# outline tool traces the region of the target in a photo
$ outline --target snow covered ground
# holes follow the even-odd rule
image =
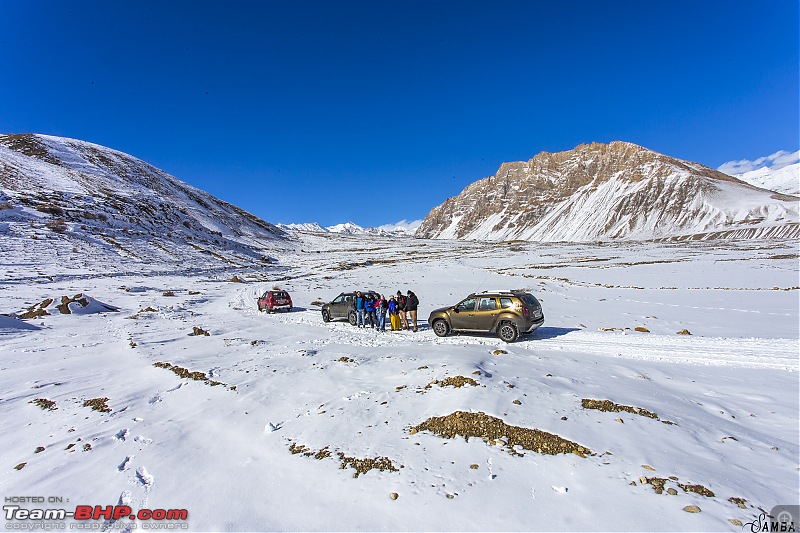
[[[4,430],[0,436],[0,493],[5,497],[45,497],[45,503],[17,503],[28,508],[129,505],[134,509],[187,509],[189,531],[338,530],[680,530],[738,530],[778,504],[796,504],[800,497],[798,241],[579,244],[477,243],[301,233],[296,251],[286,251],[260,270],[202,270],[202,265],[187,263],[185,271],[95,263],[82,256],[80,269],[67,270],[68,256],[26,256],[23,248],[1,261],[0,312],[20,314],[51,298],[48,309],[80,293],[90,297],[86,314],[76,301],[49,315],[23,321],[0,315],[0,409]],[[541,300],[547,321],[537,332],[509,345],[490,335],[437,338],[424,321],[433,308],[456,303],[474,290],[526,287]],[[361,331],[344,322],[322,323],[318,305],[345,290],[372,289],[387,294],[411,288],[420,297],[420,332]],[[294,312],[270,315],[258,313],[254,298],[275,284],[292,293]],[[95,521],[107,529],[146,528],[153,521]],[[577,451],[550,455],[551,445]]]

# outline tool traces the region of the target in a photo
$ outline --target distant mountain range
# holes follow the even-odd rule
[[[760,158],[754,161],[744,160],[728,162],[718,168],[722,172],[733,176],[747,183],[766,189],[789,195],[800,196],[800,150],[793,153],[782,151],[777,152],[769,156]]]
[[[0,235],[6,248],[14,247],[41,248],[42,253],[64,255],[64,261],[79,261],[88,256],[111,259],[109,265],[124,261],[193,265],[199,268],[264,263],[272,251],[289,246],[288,235],[277,227],[189,185],[141,160],[121,152],[79,140],[32,134],[0,135]]]
[[[4,248],[36,249],[61,256],[83,256],[208,267],[270,262],[270,253],[294,247],[292,233],[300,232],[479,240],[575,241],[737,238],[800,238],[798,191],[799,155],[781,152],[754,162],[737,160],[719,167],[737,177],[695,163],[679,160],[627,142],[585,144],[561,153],[541,153],[527,162],[503,163],[495,175],[479,180],[431,211],[424,220],[364,228],[351,222],[325,227],[316,223],[273,225],[216,198],[128,154],[83,141],[35,134],[0,135],[0,235]]]
[[[696,163],[676,159],[630,143],[616,141],[609,144],[594,143],[581,145],[572,150],[556,153],[543,152],[526,162],[504,163],[494,175],[475,182],[431,211],[415,234],[422,238],[484,240],[570,241],[579,242],[623,239],[640,240],[663,239],[756,238],[800,237],[799,198],[753,186],[731,176]]]
[[[376,227],[369,227],[365,228],[351,222],[344,223],[326,227],[321,226],[317,223],[281,224],[276,225],[281,229],[289,231],[297,231],[315,233],[331,233],[351,235],[404,236],[405,237],[414,235],[417,229],[422,222],[421,220],[410,222],[404,220],[394,224],[389,224]]]

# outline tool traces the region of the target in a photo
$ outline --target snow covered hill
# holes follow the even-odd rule
[[[282,230],[236,207],[207,194],[132,156],[84,141],[32,134],[19,135],[0,135],[0,238],[4,251],[21,248],[38,250],[38,258],[51,258],[63,268],[77,267],[91,255],[113,268],[160,267],[207,268],[264,264],[273,252],[292,246]]]
[[[470,184],[460,195],[448,199],[429,213],[416,233],[417,237],[442,239],[560,241],[578,242],[621,239],[640,240],[671,238],[695,239],[728,237],[739,238],[800,237],[799,199],[760,189],[702,165],[672,158],[630,143],[613,142],[609,144],[594,143],[559,153],[541,153],[529,161],[503,164],[495,175]]]
[[[793,153],[780,151],[768,156],[760,158],[754,161],[745,160],[731,161],[720,166],[718,170],[735,177],[747,183],[766,189],[789,195],[800,196],[800,150]]]

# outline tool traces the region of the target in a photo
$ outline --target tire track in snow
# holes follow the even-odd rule
[[[597,332],[580,330],[549,338],[537,338],[536,332],[528,336],[524,336],[511,346],[532,350],[536,349],[574,352],[593,355],[639,360],[711,366],[786,370],[796,372],[800,371],[800,341],[796,339],[740,338],[663,335],[648,333]],[[428,343],[435,344],[479,344],[505,346],[504,342],[492,336],[456,335],[438,339],[431,330],[423,329],[417,333],[399,332],[389,332],[377,333],[373,330],[358,329],[345,322],[322,323],[316,311],[308,310],[304,312],[275,315],[277,319],[287,323],[315,325],[328,329],[329,337],[323,341],[315,341],[315,346],[325,346],[331,344],[347,344],[365,346],[381,346]]]
[[[569,351],[609,357],[710,366],[721,366],[786,370],[796,372],[800,370],[798,355],[800,351],[800,341],[793,339],[730,338],[714,338],[644,334],[623,334],[579,331],[553,338],[539,339],[531,338],[526,347],[534,349],[541,348],[557,351]]]

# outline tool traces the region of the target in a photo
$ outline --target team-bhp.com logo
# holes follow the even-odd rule
[[[95,529],[102,525],[107,529],[111,524],[118,523],[127,529],[134,529],[138,526],[133,521],[139,520],[141,529],[187,529],[188,509],[141,509],[134,511],[130,506],[124,505],[103,506],[77,505],[73,511],[62,508],[43,509],[35,508],[23,508],[18,505],[3,505],[3,511],[7,522],[6,529],[30,530],[35,529],[47,530],[66,529],[66,520],[70,519],[74,521],[69,524],[69,529]]]

